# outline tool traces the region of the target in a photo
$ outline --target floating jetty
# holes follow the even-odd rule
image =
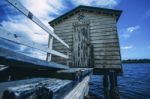
[[[0,46],[0,99],[91,99],[88,94],[89,90],[89,85],[90,79],[92,75],[103,75],[103,79],[104,99],[120,99],[117,80],[117,76],[122,74],[122,68],[120,51],[119,42],[116,25],[118,21],[122,11],[118,10],[109,9],[93,7],[85,6],[80,6],[68,12],[49,22],[49,25],[54,28],[54,32],[52,31],[39,20],[35,15],[22,5],[19,1],[15,0],[5,0],[24,15],[49,34],[49,38],[47,47],[41,45],[27,40],[24,37],[5,29],[0,25],[0,38],[3,42],[7,43],[12,42],[26,46],[30,48],[39,50],[47,54],[46,60],[42,60],[35,58],[31,57],[4,47]]]

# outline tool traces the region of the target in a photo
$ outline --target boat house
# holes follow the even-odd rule
[[[65,64],[69,65],[70,67],[79,68],[79,67],[84,68],[82,67],[89,68],[94,68],[95,72],[99,74],[105,71],[113,69],[114,70],[121,73],[122,71],[119,42],[118,38],[117,27],[117,22],[121,14],[121,10],[116,10],[101,8],[85,6],[79,6],[74,9],[68,12],[49,22],[49,23],[54,29],[54,33],[60,37],[63,40],[70,46],[70,49],[68,50],[60,43],[56,40],[54,38],[53,45],[53,49],[63,53],[65,53],[69,55],[69,59],[66,60],[63,58],[55,56],[52,57],[52,60],[58,63]]]

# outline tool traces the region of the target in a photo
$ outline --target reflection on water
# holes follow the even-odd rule
[[[120,76],[118,80],[120,93],[122,98],[123,99],[150,99],[150,64],[123,64],[123,68],[124,72],[123,76]],[[103,99],[103,94],[102,77],[100,76],[92,76],[92,79],[90,85],[90,95],[92,95],[96,96],[101,99],[102,97]]]

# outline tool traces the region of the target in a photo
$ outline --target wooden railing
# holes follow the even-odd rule
[[[0,27],[0,33],[1,31],[0,37],[4,39],[6,39],[13,42],[24,45],[28,47],[34,48],[42,51],[47,53],[47,57],[46,59],[47,61],[51,61],[51,56],[52,54],[58,56],[68,59],[66,58],[69,58],[69,56],[59,52],[52,49],[53,39],[54,38],[56,39],[61,43],[68,48],[69,48],[68,44],[67,44],[62,40],[53,32],[46,26],[35,16],[22,5],[19,1],[15,0],[5,0],[8,2],[23,14],[32,21],[40,27],[49,34],[48,47],[43,46],[36,43],[34,43],[25,39],[22,37],[14,33],[11,33],[3,28],[4,27]]]

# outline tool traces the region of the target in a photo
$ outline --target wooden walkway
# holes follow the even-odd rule
[[[92,73],[92,69],[82,68],[69,68],[66,66],[52,62],[48,62],[34,58],[3,48],[0,48],[0,64],[2,64],[0,74],[0,82],[1,80],[0,87],[0,99],[64,99],[70,99],[70,97],[72,97],[71,99],[79,99],[79,97],[85,98],[83,97],[87,95],[88,95],[90,76]],[[23,79],[25,80],[20,80]]]
[[[53,39],[55,39],[68,49],[70,48],[68,44],[67,44],[46,26],[35,16],[22,5],[19,1],[15,0],[5,0],[8,2],[24,15],[45,31],[45,32],[49,34],[48,45],[48,47],[43,46],[27,40],[25,38],[21,37],[16,34],[6,30],[1,26],[0,27],[0,38],[4,40],[5,41],[11,42],[29,47],[30,48],[39,50],[47,54],[46,60],[42,60],[28,56],[0,46],[0,99],[83,99],[88,95],[89,87],[90,76],[92,75],[93,71],[93,69],[89,68],[69,68],[69,66],[56,63],[51,61],[52,54],[53,55],[66,59],[68,59],[69,55],[57,51],[52,48],[53,46]],[[117,87],[117,76],[116,72],[113,71],[115,70],[108,70],[106,74],[104,74],[103,85],[104,83],[104,94],[106,99],[117,99],[119,98],[115,96],[120,96],[115,92],[118,92]]]
[[[67,66],[59,64],[53,62],[49,62],[30,57],[5,48],[0,47],[0,65],[1,63],[0,72],[0,99],[77,99],[81,98],[82,99],[86,96],[88,95],[89,87],[90,76],[92,73],[92,69],[84,68],[70,68]]]
[[[46,60],[42,60],[24,55],[24,54],[16,52],[12,50],[2,47],[0,47],[0,99],[70,99],[70,97],[72,97],[71,99],[82,99],[85,97],[84,96],[88,95],[90,75],[92,74],[92,69],[85,69],[69,68],[69,66],[64,65],[56,63],[51,61],[51,55],[54,55],[67,59],[69,56],[59,52],[55,50],[53,50],[52,46],[53,42],[53,38],[57,40],[67,48],[69,48],[69,46],[47,27],[35,16],[22,5],[19,1],[15,0],[5,0],[8,2],[28,18],[40,27],[49,34],[48,48],[24,39],[26,38],[21,37],[16,34],[6,30],[2,27],[0,25],[0,38],[4,40],[2,41],[13,42],[19,44],[24,45],[28,47],[42,51],[48,54]]]
[[[64,80],[53,78],[35,78],[23,80],[15,81],[10,82],[0,83],[0,99],[79,99],[79,95],[81,97],[83,97],[89,94],[88,93],[89,88],[88,83],[90,79],[89,77],[85,77],[81,82],[76,83],[75,81],[71,80]]]

